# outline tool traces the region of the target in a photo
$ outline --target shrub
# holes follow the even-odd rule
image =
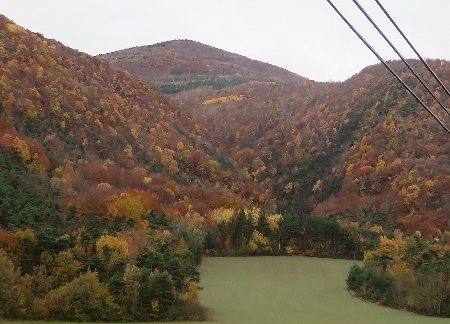
[[[203,306],[199,303],[195,301],[191,302],[176,303],[168,311],[167,319],[171,321],[208,321],[212,320],[213,312],[210,308]]]

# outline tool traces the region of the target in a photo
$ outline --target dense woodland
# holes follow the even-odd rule
[[[349,287],[365,298],[381,301],[396,300],[390,305],[428,314],[448,316],[449,293],[443,288],[439,303],[427,303],[407,296],[421,293],[416,282],[449,282],[450,273],[443,270],[449,256],[450,143],[439,126],[380,65],[369,67],[343,83],[317,83],[272,66],[190,41],[174,41],[92,57],[26,30],[0,15],[0,279],[0,318],[94,321],[142,321],[210,318],[211,312],[198,303],[198,293],[202,283],[197,269],[203,255],[302,255],[366,260],[363,268],[353,267],[348,277]],[[450,80],[450,63],[437,60],[429,62],[443,80]],[[374,294],[370,275],[388,277],[390,288]],[[398,62],[392,63],[436,111],[436,107]],[[414,240],[414,263],[405,254]],[[434,94],[450,104],[437,85]],[[399,266],[409,274],[403,279]],[[384,251],[393,244],[397,250]],[[422,72],[418,62],[410,61]]]

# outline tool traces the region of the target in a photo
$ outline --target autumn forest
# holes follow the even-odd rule
[[[25,29],[0,15],[0,318],[76,321],[126,321],[209,320],[212,312],[198,301],[201,278],[198,268],[203,256],[272,255],[298,255],[364,260],[364,265],[351,267],[347,280],[348,288],[362,298],[428,315],[450,317],[450,147],[448,135],[381,64],[368,67],[344,82],[318,83],[274,66],[188,40],[176,40],[92,57]],[[400,62],[390,63],[442,120],[449,119]],[[428,63],[446,84],[450,83],[450,62],[429,59]],[[450,100],[437,84],[433,94],[448,106]],[[432,79],[416,60],[409,61],[432,85]]]

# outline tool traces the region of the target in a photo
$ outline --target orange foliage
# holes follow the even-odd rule
[[[8,252],[10,252],[14,250],[18,247],[19,243],[18,237],[12,233],[8,232],[5,230],[0,228],[0,248]]]
[[[123,214],[129,223],[139,224],[143,214],[152,209],[158,212],[165,209],[174,218],[196,213],[202,216],[217,208],[239,208],[253,204],[274,208],[277,199],[308,200],[306,209],[313,208],[316,214],[344,216],[350,209],[370,217],[366,210],[389,211],[410,231],[420,228],[425,234],[449,229],[443,212],[449,208],[450,182],[448,161],[449,143],[429,116],[409,108],[415,106],[380,66],[371,66],[343,83],[319,83],[290,75],[285,78],[277,74],[275,78],[249,67],[224,68],[223,61],[219,65],[226,78],[242,73],[254,81],[218,90],[208,86],[184,91],[169,98],[147,84],[122,71],[113,69],[110,64],[23,29],[5,18],[0,16],[0,101],[2,109],[0,120],[0,148],[10,153],[15,153],[31,167],[54,177],[67,206],[72,203],[81,217],[97,216],[103,218]],[[149,74],[161,84],[179,62],[177,55],[166,55],[165,59],[152,60],[155,64]],[[316,170],[312,180],[298,176],[303,164],[323,155],[326,169]],[[449,64],[438,61],[430,61],[446,78],[450,78]],[[205,66],[196,57],[188,57],[187,66]],[[328,187],[330,176],[340,180],[342,175],[342,186]],[[119,66],[136,60],[115,60],[110,63]],[[142,66],[130,69],[146,75]],[[204,78],[191,73],[188,79]],[[327,198],[323,201],[316,200],[323,193]],[[297,81],[288,84],[279,80]],[[227,104],[207,105],[222,102]]]
[[[197,301],[199,298],[199,290],[196,283],[193,281],[191,281],[190,280],[188,289],[185,295],[186,300],[191,301]]]
[[[85,190],[81,195],[70,200],[70,204],[74,205],[78,214],[83,217],[95,217],[106,218],[108,211],[108,203],[107,198],[115,193],[116,189],[108,186],[100,185],[101,186],[90,187]]]

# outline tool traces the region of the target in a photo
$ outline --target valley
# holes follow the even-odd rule
[[[412,323],[418,316],[370,305],[346,293],[345,278],[353,260],[363,260],[361,268],[352,267],[352,288],[367,300],[434,315],[450,316],[449,266],[450,262],[450,145],[447,135],[381,65],[369,66],[344,82],[315,82],[277,67],[189,40],[175,40],[92,57],[15,24],[6,17],[0,15],[0,273],[5,279],[0,284],[0,318],[83,322],[209,319],[207,305],[215,309],[218,320],[236,324],[254,313],[255,321],[274,320],[275,312],[266,312],[277,300],[287,307],[286,323],[298,317],[297,307],[304,305],[304,319],[312,322],[318,312],[330,321],[340,308],[342,321],[353,315],[358,323],[376,317],[381,308]],[[399,61],[391,64],[440,118],[446,118]],[[450,63],[436,59],[428,62],[446,83],[450,82]],[[249,292],[268,284],[263,295],[242,295],[235,284]],[[289,283],[298,283],[312,298],[297,294]],[[325,283],[314,276],[313,268],[321,269],[330,282]],[[427,81],[432,80],[418,61],[410,60]],[[438,85],[433,91],[446,105],[450,102]],[[326,311],[315,308],[318,299],[328,299]]]

